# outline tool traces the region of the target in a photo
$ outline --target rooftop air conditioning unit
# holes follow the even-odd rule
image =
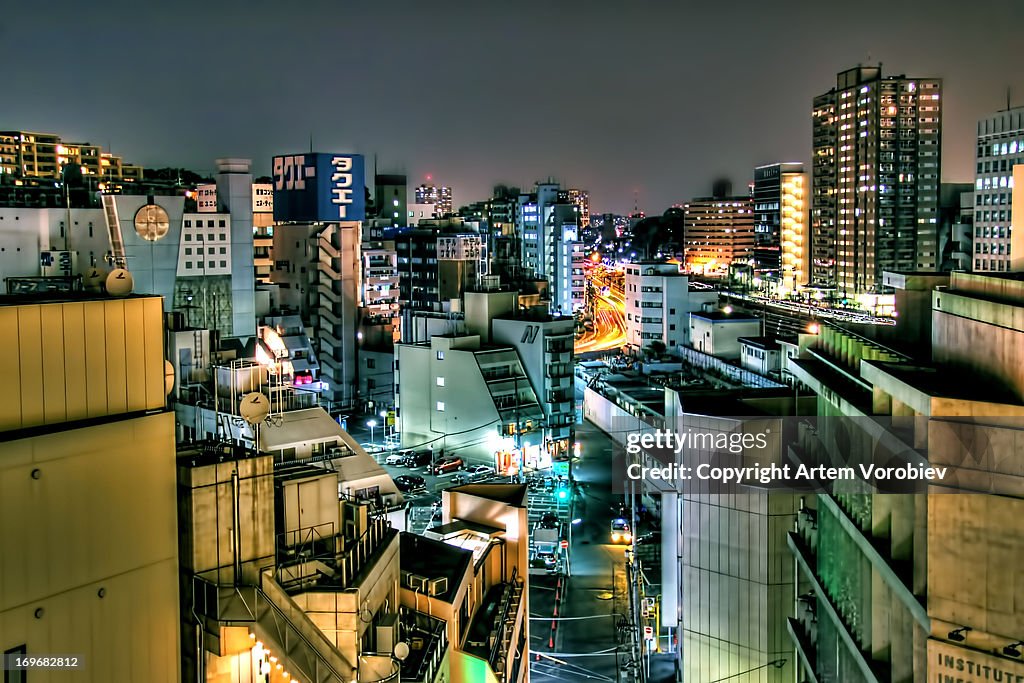
[[[408,588],[417,591],[427,592],[428,588],[428,578],[406,572],[403,572],[403,584]]]
[[[428,594],[431,596],[438,596],[444,594],[447,590],[447,577],[441,577],[429,581],[429,585]]]

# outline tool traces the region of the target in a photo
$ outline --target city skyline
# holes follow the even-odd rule
[[[488,196],[494,184],[519,185],[525,190],[547,176],[590,191],[596,212],[628,213],[636,201],[649,215],[708,192],[713,178],[724,176],[740,188],[751,180],[755,166],[782,161],[810,161],[812,97],[834,86],[836,72],[862,64],[882,62],[885,73],[944,79],[942,182],[972,180],[976,123],[1011,103],[1021,105],[1024,77],[1014,69],[1013,31],[1024,19],[1024,7],[1006,0],[989,0],[958,16],[951,1],[930,3],[926,9],[866,3],[858,18],[840,17],[838,9],[814,7],[814,17],[797,31],[793,20],[809,16],[810,3],[790,2],[783,8],[744,7],[744,15],[658,3],[641,11],[610,4],[564,5],[539,12],[527,4],[432,14],[429,7],[402,2],[383,10],[359,5],[339,9],[316,3],[302,14],[265,11],[255,14],[240,5],[203,6],[188,2],[140,13],[114,2],[101,10],[60,2],[43,9],[22,5],[0,23],[0,33],[14,55],[32,55],[32,70],[15,70],[5,88],[7,127],[44,131],[97,144],[146,167],[179,166],[206,172],[216,157],[252,157],[256,174],[268,173],[271,156],[309,148],[376,155],[380,172],[404,172],[416,183],[429,174],[455,189],[459,206]],[[56,15],[45,54],[36,54],[31,31]],[[577,36],[583,50],[526,49],[517,36],[530,36],[530,45],[563,45],[566,37]],[[106,26],[117,26],[117,53],[104,41],[82,40],[83,35],[100,35]],[[726,51],[717,32],[697,29],[730,21]],[[489,91],[515,94],[488,107]],[[484,87],[507,78],[509,88]],[[888,21],[880,24],[873,19],[883,8]],[[441,29],[455,41],[439,41]]]

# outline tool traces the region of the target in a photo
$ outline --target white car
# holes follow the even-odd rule
[[[476,477],[477,478],[493,474],[494,468],[487,465],[480,464],[469,467],[466,469],[466,473],[472,477]]]
[[[402,465],[407,457],[413,455],[414,451],[411,449],[406,449],[391,453],[385,458],[385,464],[397,466]]]

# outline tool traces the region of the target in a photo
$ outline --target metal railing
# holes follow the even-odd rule
[[[260,637],[273,643],[277,651],[291,662],[290,669],[307,679],[321,683],[347,683],[352,679],[354,668],[334,647],[311,620],[281,591],[270,595],[260,586],[221,586],[199,576],[193,576],[193,614],[215,623],[203,623],[205,630],[215,634],[219,625],[247,625]],[[275,602],[275,598],[284,602],[285,608]]]

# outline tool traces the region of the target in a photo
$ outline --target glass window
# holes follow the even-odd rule
[[[436,385],[440,387],[444,387],[445,385],[445,377],[441,376],[437,376],[439,377],[436,377]]]
[[[444,351],[437,351],[436,356],[437,360],[443,360],[444,358]]]
[[[438,411],[442,411],[442,413],[445,409],[445,403],[441,401],[437,401],[436,404],[436,410]]]

